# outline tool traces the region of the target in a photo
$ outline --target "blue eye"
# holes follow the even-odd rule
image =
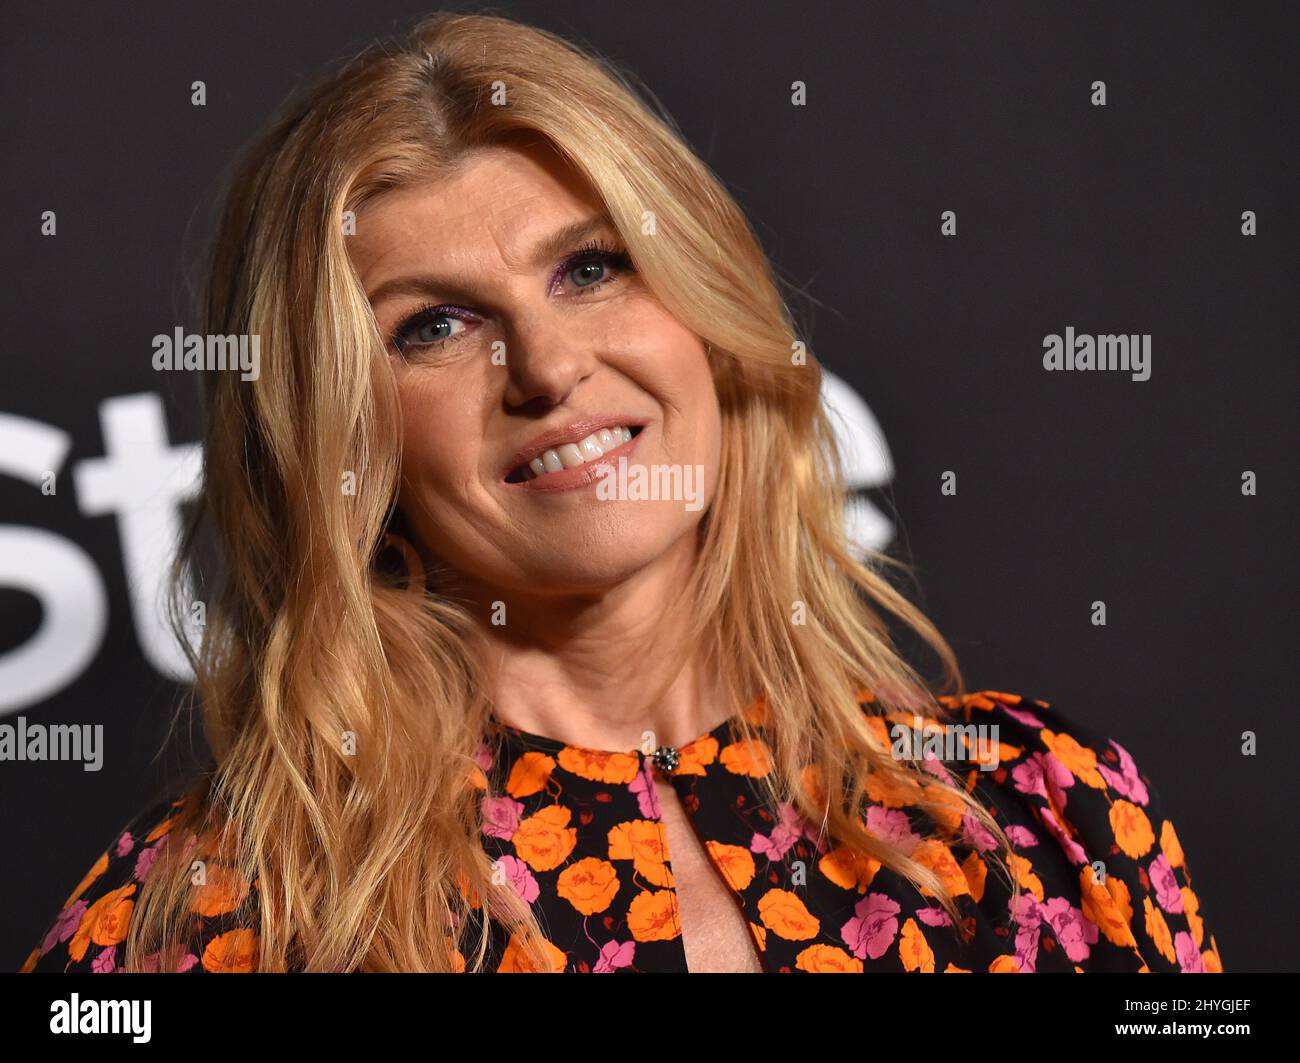
[[[573,267],[568,271],[568,275],[575,278],[575,282],[581,287],[586,287],[602,281],[606,266],[605,262],[600,260],[593,260],[585,262]],[[579,275],[585,273],[585,279],[578,279]],[[599,275],[592,276],[592,271],[599,271]]]
[[[581,291],[592,290],[615,278],[610,274],[633,273],[633,265],[629,255],[617,248],[596,243],[591,243],[579,249],[567,257],[556,274],[558,278],[572,278],[575,287]]]
[[[454,335],[454,331],[440,332],[444,327],[449,328],[458,321],[446,314],[437,314],[415,325],[408,334],[415,343],[424,344],[440,342]]]
[[[401,321],[389,336],[389,345],[398,355],[421,349],[436,349],[457,341],[467,334],[477,317],[457,307],[447,305],[423,306]],[[591,242],[567,256],[552,276],[551,292],[565,279],[571,280],[575,296],[581,297],[615,280],[620,275],[634,273],[635,269],[629,254],[619,248]]]
[[[459,338],[465,331],[465,321],[454,308],[445,306],[435,306],[423,308],[407,318],[395,329],[390,337],[391,346],[399,353],[404,353],[411,348],[435,347]],[[459,330],[454,329],[457,324],[461,326]]]

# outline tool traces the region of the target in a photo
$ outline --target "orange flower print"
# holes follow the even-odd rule
[[[179,816],[171,816],[156,826],[144,837],[143,842],[147,844],[157,840],[170,831],[179,819]]]
[[[836,846],[820,859],[817,866],[819,871],[831,881],[842,888],[855,890],[864,894],[882,865],[878,860],[857,849],[846,846]]]
[[[1106,876],[1103,882],[1097,882],[1092,865],[1080,869],[1079,873],[1082,901],[1081,911],[1084,917],[1097,926],[1109,941],[1121,947],[1137,947],[1131,928],[1132,910],[1128,888],[1122,879],[1111,875]]]
[[[575,909],[585,915],[592,915],[606,910],[612,902],[620,887],[617,871],[610,862],[593,857],[588,857],[568,866],[558,876],[556,890],[558,895],[571,903]]]
[[[1053,755],[1079,780],[1092,788],[1102,790],[1106,789],[1106,783],[1097,768],[1097,759],[1095,751],[1081,744],[1068,734],[1058,734],[1044,728],[1040,733],[1043,741]]]
[[[1028,890],[1041,903],[1044,899],[1044,890],[1041,880],[1034,874],[1031,862],[1027,859],[1017,854],[1012,854],[1009,863],[1009,867],[1022,888]]]
[[[731,773],[756,778],[765,777],[772,769],[771,754],[766,744],[761,739],[743,740],[730,744],[721,751],[719,758],[721,764]]]
[[[759,695],[741,711],[748,722],[757,727],[767,727],[769,718],[766,697]]]
[[[800,786],[815,806],[820,808],[825,806],[825,797],[819,776],[819,771],[816,764],[806,764],[799,774],[799,782]]]
[[[817,943],[801,951],[796,958],[795,965],[798,970],[814,973],[861,973],[864,968],[862,961],[841,948]]]
[[[977,903],[981,901],[983,897],[987,875],[987,865],[977,852],[972,851],[961,865],[963,874],[966,880],[969,892],[973,900]]]
[[[1203,943],[1203,922],[1198,913],[1199,909],[1199,899],[1193,890],[1189,887],[1183,885],[1180,889],[1183,905],[1183,912],[1187,919],[1194,942],[1199,948]]]
[[[248,973],[256,971],[258,938],[253,929],[241,928],[218,935],[212,939],[204,950],[201,962],[204,969],[214,973]]]
[[[950,834],[954,834],[960,829],[967,807],[953,790],[927,784],[923,789],[924,799],[931,803],[930,816],[938,825]]]
[[[1140,807],[1124,799],[1117,799],[1110,808],[1109,819],[1118,847],[1130,858],[1137,859],[1149,852],[1155,841],[1155,836],[1148,818]]]
[[[878,770],[869,772],[864,781],[867,795],[872,802],[888,808],[901,808],[918,803],[923,791],[921,786],[908,774],[899,779],[896,773],[888,776]]]
[[[681,930],[677,900],[674,891],[666,890],[642,891],[633,898],[629,907],[627,919],[628,928],[635,941],[668,941],[680,936]]]
[[[714,862],[732,889],[738,892],[745,890],[753,879],[756,870],[753,856],[749,850],[739,846],[720,843],[712,840],[706,840],[706,847]]]
[[[572,817],[571,811],[563,805],[555,804],[543,808],[533,815],[522,820],[512,839],[516,854],[535,871],[546,871],[554,869],[564,862],[572,852],[576,844],[577,830],[568,826]]]
[[[679,764],[676,770],[676,774],[701,776],[706,775],[708,767],[717,761],[719,746],[717,739],[710,735],[696,739],[679,750]]]
[[[964,694],[960,697],[949,695],[940,696],[935,698],[940,704],[953,709],[965,709],[974,708],[986,711],[994,711],[997,707],[997,701],[1008,705],[1015,706],[1019,704],[1021,700],[1020,696],[993,691],[982,691]]]
[[[780,889],[771,889],[759,900],[758,908],[763,924],[781,938],[794,941],[811,939],[820,932],[820,921],[810,913],[802,900],[795,893]]]
[[[934,954],[919,926],[914,919],[908,918],[905,923],[899,941],[900,958],[906,971],[924,973],[935,973],[935,959]]]
[[[988,970],[991,973],[1020,973],[1020,968],[1013,955],[1000,955],[993,960],[989,965]]]
[[[911,854],[913,860],[934,872],[948,891],[954,897],[969,894],[970,890],[964,874],[948,846],[940,841],[932,839],[921,843]],[[933,892],[923,887],[919,891],[925,896],[935,896]]]
[[[1173,944],[1172,934],[1162,912],[1152,904],[1152,899],[1148,896],[1143,900],[1146,933],[1155,944],[1160,954],[1171,963],[1176,962],[1176,954]]]
[[[632,782],[638,775],[641,765],[639,757],[628,753],[609,753],[565,746],[558,754],[558,762],[561,768],[583,778],[603,783],[625,785]]]
[[[551,964],[549,972],[536,966],[521,945],[517,935],[511,934],[500,963],[497,968],[497,973],[562,973],[568,962],[568,956],[561,950],[549,941],[543,941],[543,946]]]
[[[1160,838],[1160,846],[1172,868],[1184,867],[1184,854],[1178,837],[1173,825],[1168,819],[1162,823]]]
[[[248,881],[234,869],[221,864],[210,864],[206,866],[206,884],[198,887],[191,903],[191,910],[204,917],[214,917],[232,912],[243,902],[249,891]]]
[[[105,948],[125,941],[135,902],[127,898],[137,890],[135,883],[126,886],[109,891],[87,908],[69,945],[69,952],[73,960],[80,962],[91,943]]]
[[[668,858],[663,831],[660,824],[651,820],[634,820],[618,824],[608,831],[608,855],[610,860],[632,860],[634,871],[643,877],[650,885],[662,887],[675,885],[667,863]]]
[[[878,715],[868,715],[865,720],[880,749],[889,750],[893,743],[888,731],[887,723]]]
[[[543,791],[556,765],[555,760],[550,756],[533,751],[524,753],[515,761],[504,788],[505,792],[512,797],[519,799]]]
[[[73,904],[107,869],[109,865],[109,853],[104,852],[74,889],[62,907],[66,908]]]

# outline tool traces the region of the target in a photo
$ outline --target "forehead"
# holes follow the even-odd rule
[[[558,227],[599,210],[599,201],[575,170],[553,151],[543,147],[494,146],[477,149],[463,157],[452,171],[387,190],[366,203],[356,217],[356,233],[347,240],[354,263],[363,275],[382,267],[385,272],[417,263],[424,268],[435,262],[457,266],[473,263],[522,270],[526,249]]]

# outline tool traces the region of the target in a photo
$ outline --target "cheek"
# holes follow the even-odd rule
[[[420,493],[446,497],[463,494],[465,484],[472,480],[477,470],[479,428],[470,408],[454,396],[438,393],[426,382],[410,380],[400,385],[403,432],[402,474],[404,482]]]

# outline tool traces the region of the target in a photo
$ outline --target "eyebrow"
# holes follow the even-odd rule
[[[401,276],[386,281],[367,295],[372,307],[391,297],[406,295],[429,295],[444,291],[452,297],[473,301],[473,290],[463,273],[445,278],[426,274]],[[529,268],[536,270],[548,264],[583,239],[601,231],[615,231],[612,221],[605,214],[596,214],[570,223],[539,240],[527,258]]]

